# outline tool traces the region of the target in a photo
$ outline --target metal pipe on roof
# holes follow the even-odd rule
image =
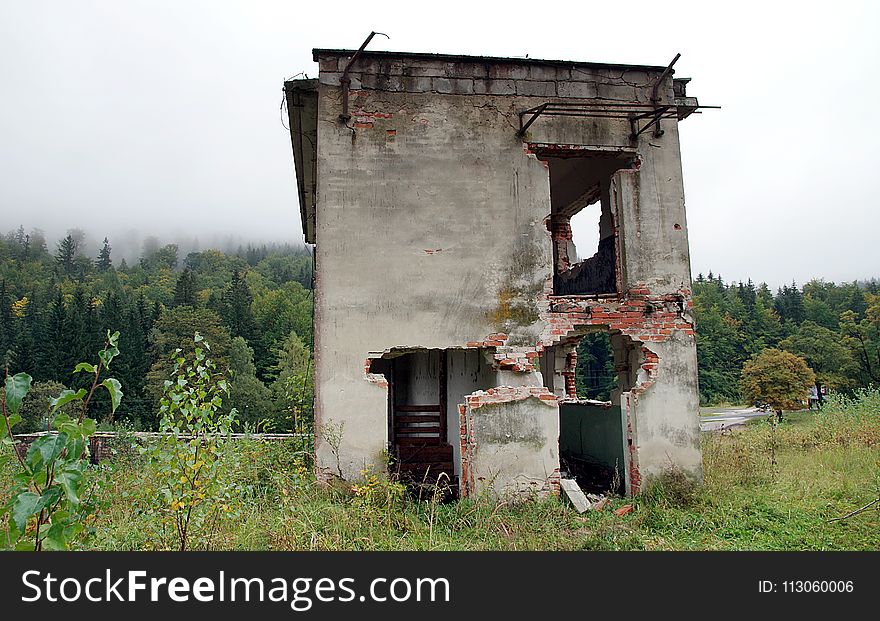
[[[365,48],[369,44],[373,37],[378,34],[390,39],[388,34],[372,31],[359,48],[350,59],[345,68],[342,76],[340,80],[340,84],[342,88],[342,105],[343,109],[338,118],[344,123],[348,123],[351,118],[349,111],[349,93],[351,80],[348,75],[351,68]]]
[[[652,91],[651,101],[656,104],[659,100],[658,91],[661,84],[672,71],[673,67],[682,54],[678,53],[670,63],[664,70],[653,86]]]

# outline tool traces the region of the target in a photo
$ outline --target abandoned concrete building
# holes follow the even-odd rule
[[[314,49],[320,77],[286,81],[285,89],[305,240],[315,246],[315,417],[317,468],[322,475],[358,479],[365,468],[390,468],[417,481],[449,480],[461,495],[557,490],[561,472],[579,480],[600,475],[607,490],[633,494],[670,466],[700,479],[697,372],[688,243],[677,123],[700,107],[686,92],[687,79],[674,79],[671,67],[356,50]],[[596,331],[610,339],[616,383],[608,402],[579,399],[574,385],[578,341]],[[576,248],[571,223],[582,214],[595,225],[592,248]]]

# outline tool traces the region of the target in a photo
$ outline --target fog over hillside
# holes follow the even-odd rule
[[[293,235],[286,236],[280,235],[256,237],[243,234],[204,233],[191,235],[184,231],[169,231],[153,233],[131,229],[116,231],[85,230],[79,227],[59,228],[30,227],[21,224],[24,234],[36,238],[43,237],[49,252],[54,253],[60,240],[70,233],[77,241],[77,254],[94,259],[97,255],[106,236],[111,246],[113,263],[118,266],[123,259],[130,264],[142,256],[168,244],[176,244],[178,248],[178,258],[181,262],[189,253],[210,249],[216,249],[232,255],[240,249],[245,249],[249,246],[275,245],[307,248],[296,228]],[[2,235],[11,236],[18,235],[18,226],[0,231]]]

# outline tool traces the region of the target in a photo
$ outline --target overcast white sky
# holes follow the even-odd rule
[[[301,240],[290,143],[279,117],[282,80],[303,71],[315,77],[312,47],[357,48],[371,29],[388,33],[392,40],[374,39],[370,49],[378,49],[664,65],[681,52],[675,75],[690,78],[689,94],[724,109],[693,116],[680,125],[693,273],[719,271],[727,280],[753,278],[774,284],[817,277],[838,281],[880,276],[876,149],[880,136],[880,3],[738,2],[497,2],[303,2],[75,1],[57,2],[0,0],[0,232],[23,225],[43,227],[52,237],[75,225],[101,236],[133,229],[143,234],[201,236],[239,234],[252,239]]]

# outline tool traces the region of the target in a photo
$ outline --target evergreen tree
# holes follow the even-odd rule
[[[796,326],[803,322],[806,316],[803,299],[803,295],[794,281],[791,286],[785,286],[778,290],[775,302],[775,308],[781,319],[785,322],[790,322]]]
[[[101,333],[105,334],[107,330],[116,331],[123,324],[124,312],[123,302],[118,293],[114,291],[110,291],[107,295],[102,307],[101,318]]]
[[[613,354],[608,334],[596,332],[585,335],[578,345],[577,352],[577,363],[575,371],[575,380],[578,398],[610,401],[610,393],[617,385],[617,376],[614,369]]]
[[[7,288],[6,280],[0,280],[0,368],[4,368],[11,361],[13,348],[13,330],[14,332],[12,309],[12,300]]]
[[[58,243],[55,259],[59,272],[63,276],[73,276],[75,268],[75,259],[77,254],[78,244],[74,237],[70,233]]]
[[[758,288],[757,296],[761,301],[766,309],[773,308],[774,304],[774,298],[772,293],[770,289],[766,283],[762,282]]]
[[[252,308],[253,299],[246,281],[238,270],[233,270],[232,279],[229,287],[223,297],[223,317],[232,336],[241,336],[250,343],[254,342],[256,334],[256,325]]]
[[[176,282],[172,306],[189,306],[193,307],[197,306],[197,291],[195,277],[191,269],[187,266],[181,273]]]
[[[50,378],[41,363],[38,345],[38,340],[44,337],[37,306],[35,295],[30,297],[26,298],[27,302],[22,309],[22,314],[14,319],[15,324],[13,349],[14,354],[11,366],[18,371],[30,372],[36,382]]]
[[[103,241],[103,245],[99,253],[95,266],[100,271],[106,271],[112,266],[111,255],[111,247],[108,239],[106,236]]]
[[[14,256],[19,265],[28,261],[30,253],[30,236],[26,234],[23,226],[19,226],[13,237],[14,247]]]
[[[147,377],[146,392],[155,407],[162,395],[165,380],[170,377],[173,364],[169,357],[177,347],[191,353],[194,348],[193,336],[197,331],[211,347],[211,357],[220,369],[228,368],[231,336],[219,316],[206,309],[181,306],[165,310],[154,324],[150,334],[150,351],[153,363]]]
[[[67,308],[63,325],[62,346],[62,362],[59,374],[55,379],[67,384],[74,367],[80,361],[87,360],[92,349],[92,332],[90,324],[90,316],[89,301],[82,287],[77,287]]]
[[[46,379],[67,378],[65,370],[67,359],[65,355],[65,336],[66,310],[62,291],[58,289],[54,300],[49,309],[45,335],[41,342],[40,353],[41,363]]]
[[[13,238],[17,246],[22,247],[24,244],[27,237],[23,225],[20,225],[16,231]]]
[[[868,308],[868,304],[864,293],[857,283],[853,283],[849,297],[846,304],[846,309],[854,312],[858,320],[864,319]]]

